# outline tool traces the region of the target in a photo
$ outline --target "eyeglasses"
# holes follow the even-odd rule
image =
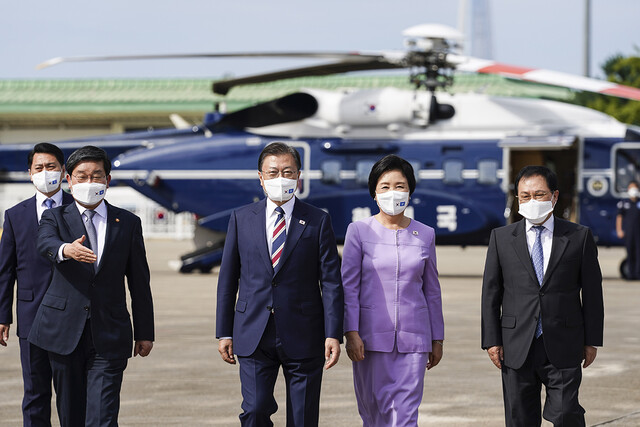
[[[535,192],[533,195],[526,193],[521,193],[518,197],[519,202],[525,203],[529,201],[533,198],[537,201],[541,201],[551,192],[541,191],[537,191],[539,192]]]
[[[274,179],[280,176],[287,179],[292,179],[297,176],[298,171],[287,170],[281,171],[275,169],[273,170],[265,171],[261,171],[262,175],[268,179]]]
[[[78,183],[93,182],[101,182],[105,180],[106,176],[103,174],[86,175],[82,174],[77,174],[79,175],[72,175],[76,180]]]

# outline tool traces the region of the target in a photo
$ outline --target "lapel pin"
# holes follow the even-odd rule
[[[115,218],[115,222],[120,222],[120,219],[119,218]]]
[[[307,223],[303,220],[299,220],[299,222],[301,225],[305,225]]]
[[[413,231],[413,233],[412,231],[413,235],[418,236],[419,232],[418,234],[418,231]]]

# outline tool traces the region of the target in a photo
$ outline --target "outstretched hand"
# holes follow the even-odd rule
[[[73,242],[64,246],[63,251],[63,256],[66,258],[70,258],[80,262],[91,263],[95,263],[97,260],[95,253],[90,249],[84,246],[83,244],[86,239],[85,234],[80,237]]]

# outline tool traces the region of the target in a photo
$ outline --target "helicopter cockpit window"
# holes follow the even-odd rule
[[[485,185],[494,185],[498,183],[497,171],[498,169],[498,162],[494,160],[480,160],[478,163],[478,183]]]
[[[363,160],[357,162],[356,167],[356,183],[362,185],[367,185],[370,172],[375,162],[370,160]]]
[[[623,193],[627,191],[628,183],[634,180],[640,182],[640,145],[635,148],[618,148],[615,152],[615,188],[617,193]]]
[[[340,171],[341,173],[341,162],[337,160],[329,160],[323,162],[321,166],[322,174],[322,182],[326,184],[340,184],[341,182]]]
[[[461,160],[455,160],[447,160],[443,162],[444,176],[443,183],[451,185],[463,184],[464,180],[462,174],[463,169],[464,165]]]

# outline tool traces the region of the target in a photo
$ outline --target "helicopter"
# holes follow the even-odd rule
[[[640,129],[622,124],[609,116],[584,107],[548,100],[490,96],[480,93],[448,94],[457,72],[498,74],[509,78],[640,100],[640,89],[563,73],[514,66],[460,55],[462,34],[452,28],[436,24],[423,24],[404,30],[405,50],[374,52],[263,52],[54,58],[40,65],[44,67],[66,62],[180,58],[268,57],[328,59],[332,62],[213,82],[213,92],[224,95],[235,87],[306,76],[319,76],[359,71],[408,69],[412,91],[394,88],[366,89],[345,88],[338,90],[305,89],[234,112],[208,114],[202,124],[190,130],[153,133],[154,142],[131,133],[128,145],[113,157],[113,177],[174,212],[194,212],[198,217],[197,250],[182,257],[181,272],[210,271],[221,259],[228,219],[234,208],[265,197],[258,182],[257,159],[264,146],[280,140],[299,149],[302,160],[302,176],[296,196],[329,212],[338,241],[344,238],[348,223],[375,214],[375,203],[368,194],[367,181],[372,165],[384,155],[394,153],[408,160],[414,167],[417,185],[405,214],[436,228],[437,244],[486,245],[491,229],[519,219],[511,185],[518,170],[526,164],[545,164],[559,175],[560,195],[555,214],[589,226],[600,245],[620,245],[614,226],[617,199],[625,196],[628,182],[640,176]],[[108,139],[85,139],[81,141],[108,148]]]

